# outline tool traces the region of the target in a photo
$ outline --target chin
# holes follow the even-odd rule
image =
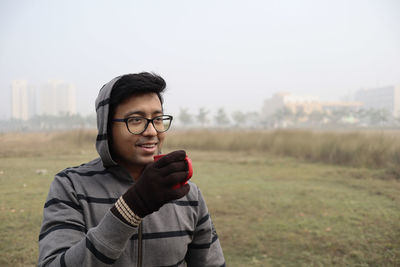
[[[140,165],[146,165],[151,163],[155,161],[154,160],[153,155],[149,155],[147,156],[143,156],[139,158],[137,158],[136,163]]]

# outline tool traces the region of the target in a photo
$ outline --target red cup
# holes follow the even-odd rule
[[[188,174],[186,178],[185,182],[180,183],[175,185],[173,188],[176,189],[188,183],[186,182],[191,178],[193,174],[193,170],[192,163],[191,159],[186,155],[185,159],[188,165]],[[154,162],[158,161],[158,160],[164,156],[166,155],[164,154],[159,154],[161,155],[156,155],[152,158],[154,158]]]

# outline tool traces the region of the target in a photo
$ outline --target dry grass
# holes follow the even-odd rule
[[[201,130],[180,130],[170,131],[165,145],[167,149],[181,149],[205,151],[252,152],[263,153],[270,155],[286,156],[311,162],[317,162],[345,166],[387,169],[385,176],[400,179],[400,131],[323,131],[301,130],[249,131],[215,130]],[[31,155],[36,156],[50,154],[74,154],[77,150],[84,154],[95,149],[94,143],[96,136],[96,130],[80,130],[73,131],[42,133],[0,133],[0,157],[4,157],[24,155]]]
[[[174,148],[181,148],[202,150],[243,151],[252,151],[275,155],[292,157],[313,162],[319,162],[331,164],[356,167],[379,168],[386,168],[391,175],[400,178],[400,137],[400,131],[366,131],[348,132],[332,131],[328,132],[322,131],[298,130],[254,131],[241,132],[236,131],[189,130],[171,132],[167,141],[167,145]]]
[[[0,157],[29,156],[39,156],[59,154],[76,154],[77,151],[83,153],[86,151],[93,151],[95,147],[96,130],[77,130],[75,131],[49,132],[31,132],[23,133],[19,132],[11,133],[0,133]]]

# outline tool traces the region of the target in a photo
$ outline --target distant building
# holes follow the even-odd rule
[[[359,102],[354,102],[356,101],[351,102],[343,101],[331,101],[327,102],[322,102],[320,103],[322,110],[326,111],[324,112],[329,112],[337,110],[347,110],[349,111],[358,110],[363,107],[363,103]]]
[[[27,120],[36,114],[36,98],[34,90],[25,80],[17,80],[12,82],[11,86],[12,94],[12,107],[11,118],[18,119]]]
[[[298,111],[300,107],[307,113],[311,113],[312,110],[319,109],[319,98],[314,96],[297,96],[290,93],[282,92],[274,94],[271,98],[265,100],[262,110],[262,114],[265,116],[270,116],[274,114],[279,110],[286,108],[290,110],[294,113]]]
[[[276,93],[270,98],[265,100],[262,110],[262,114],[265,116],[269,116],[274,115],[277,111],[285,108],[290,110],[291,112],[295,114],[302,111],[305,115],[310,114],[314,112],[328,112],[339,109],[348,109],[352,110],[361,108],[363,103],[357,102],[345,102],[341,101],[333,102],[326,102],[322,101],[316,96],[300,96],[294,95],[290,93]]]
[[[39,101],[40,103],[40,115],[50,115],[55,116],[69,114],[76,114],[76,94],[74,86],[66,83],[62,81],[48,81],[41,89]]]
[[[396,86],[390,86],[375,88],[358,90],[355,94],[354,99],[357,101],[362,102],[365,108],[380,109],[387,110],[392,116],[396,117],[400,117],[400,85]]]

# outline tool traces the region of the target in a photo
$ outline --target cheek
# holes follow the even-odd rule
[[[165,137],[166,134],[165,133],[161,133],[159,134],[158,135],[159,142],[158,146],[161,147],[163,144]]]
[[[113,137],[113,152],[119,155],[124,155],[125,153],[123,152],[126,152],[132,149],[132,138],[131,134],[120,127],[113,127],[112,131]]]

